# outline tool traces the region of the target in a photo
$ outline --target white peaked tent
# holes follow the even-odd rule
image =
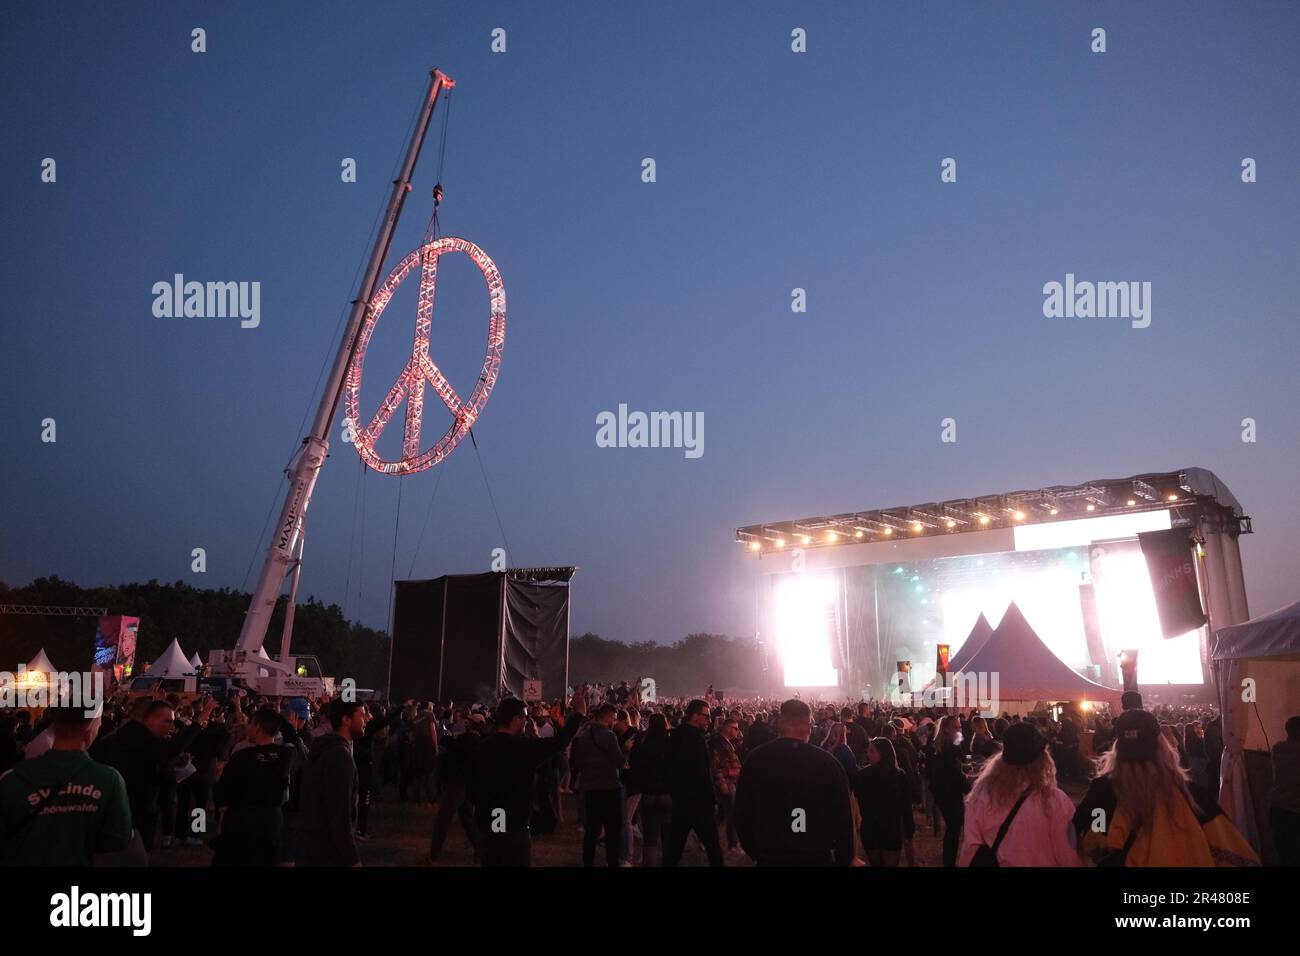
[[[995,631],[982,611],[971,631],[957,652],[949,662],[949,671],[954,673],[963,669],[967,664],[984,646]]]
[[[1222,719],[1223,745],[1220,793],[1220,804],[1258,851],[1265,865],[1277,864],[1263,801],[1271,781],[1271,745],[1285,738],[1284,724],[1289,717],[1300,715],[1300,601],[1270,614],[1217,630],[1210,655]]]
[[[196,651],[189,659],[190,666],[196,670],[202,666],[202,660]]]
[[[43,647],[26,666],[28,671],[38,671],[47,675],[55,672],[55,668],[46,654]]]
[[[1032,709],[1035,702],[1078,701],[1110,702],[1118,706],[1123,692],[1092,681],[1077,673],[1057,657],[1037,635],[1016,604],[1011,602],[1000,623],[981,648],[960,670],[966,674],[990,674],[990,692],[992,675],[997,674],[997,695],[1000,710],[1014,712]]]
[[[178,641],[174,639],[163,654],[147,669],[145,676],[157,678],[176,678],[193,675],[194,669],[190,664],[180,647]]]
[[[256,657],[261,660],[271,661],[271,660],[263,645],[257,649]],[[266,677],[270,676],[270,670],[263,668],[259,668],[258,675],[261,677]]]

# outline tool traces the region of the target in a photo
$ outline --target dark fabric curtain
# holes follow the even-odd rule
[[[447,576],[429,581],[397,581],[393,616],[392,698],[487,703],[503,692],[521,697],[524,679],[542,680],[545,696],[563,696],[567,684],[569,591],[566,574],[547,575],[530,569],[529,573],[501,572]]]
[[[397,581],[394,605],[390,697],[398,701],[413,699],[433,700],[437,697],[438,673],[441,645],[441,627],[444,586],[442,579],[419,581]]]
[[[496,696],[499,678],[500,650],[500,630],[503,574],[497,573],[447,576],[448,592],[442,655],[441,700],[487,703]]]
[[[509,579],[506,583],[504,646],[501,663],[500,684],[507,692],[517,697],[522,697],[524,680],[541,680],[542,694],[547,698],[564,696],[567,684],[569,589],[565,583],[541,584]]]

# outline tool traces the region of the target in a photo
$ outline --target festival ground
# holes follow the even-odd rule
[[[436,810],[434,804],[410,802],[402,803],[391,799],[374,802],[371,811],[371,833],[369,839],[359,842],[358,847],[363,866],[406,867],[427,866],[428,845]],[[535,838],[533,842],[533,865],[544,867],[581,866],[583,834],[577,816],[577,795],[565,793],[563,802],[564,824],[552,835]],[[922,812],[915,811],[917,826],[914,847],[916,865],[922,867],[940,867],[942,857],[942,838],[927,823]],[[156,849],[151,856],[151,865],[157,867],[183,867],[208,866],[211,854],[207,847],[176,845],[168,849]],[[451,831],[438,866],[474,866],[473,852],[462,829],[456,823]],[[707,866],[707,859],[701,845],[692,836],[681,862],[687,866]],[[749,867],[754,864],[740,849],[726,853],[725,866]],[[1084,792],[1081,786],[1062,785],[1064,790],[1077,800]],[[597,854],[598,865],[604,865],[603,843]],[[641,855],[638,841],[637,858]]]

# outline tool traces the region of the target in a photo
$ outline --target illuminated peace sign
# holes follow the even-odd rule
[[[495,264],[479,246],[461,238],[445,237],[428,242],[401,260],[371,299],[346,376],[345,415],[355,430],[355,447],[366,464],[381,473],[401,475],[425,470],[443,461],[470,430],[486,403],[499,375],[505,335],[505,294],[503,282]],[[490,312],[486,354],[482,372],[467,402],[461,399],[428,354],[438,259],[445,252],[463,252],[473,260],[484,277],[489,294]],[[359,428],[359,395],[366,349],[378,321],[394,292],[418,262],[421,266],[415,337],[411,357],[371,421],[364,429]],[[432,387],[455,418],[450,428],[436,444],[421,453],[420,438],[426,383]],[[392,462],[381,459],[374,449],[375,442],[403,400],[407,403],[402,458]]]

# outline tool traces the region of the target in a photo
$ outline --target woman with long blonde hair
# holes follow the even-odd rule
[[[1258,857],[1207,791],[1190,784],[1176,745],[1152,714],[1143,710],[1126,711],[1115,722],[1115,743],[1099,762],[1097,775],[1075,814],[1074,823],[1081,854],[1100,866],[1258,866]]]
[[[998,866],[1074,866],[1079,864],[1072,821],[1075,810],[1072,799],[1057,786],[1055,764],[1047,748],[1047,739],[1031,723],[1023,722],[1012,725],[1005,735],[1003,750],[987,759],[967,802],[959,865],[970,866],[982,847],[987,846]]]

